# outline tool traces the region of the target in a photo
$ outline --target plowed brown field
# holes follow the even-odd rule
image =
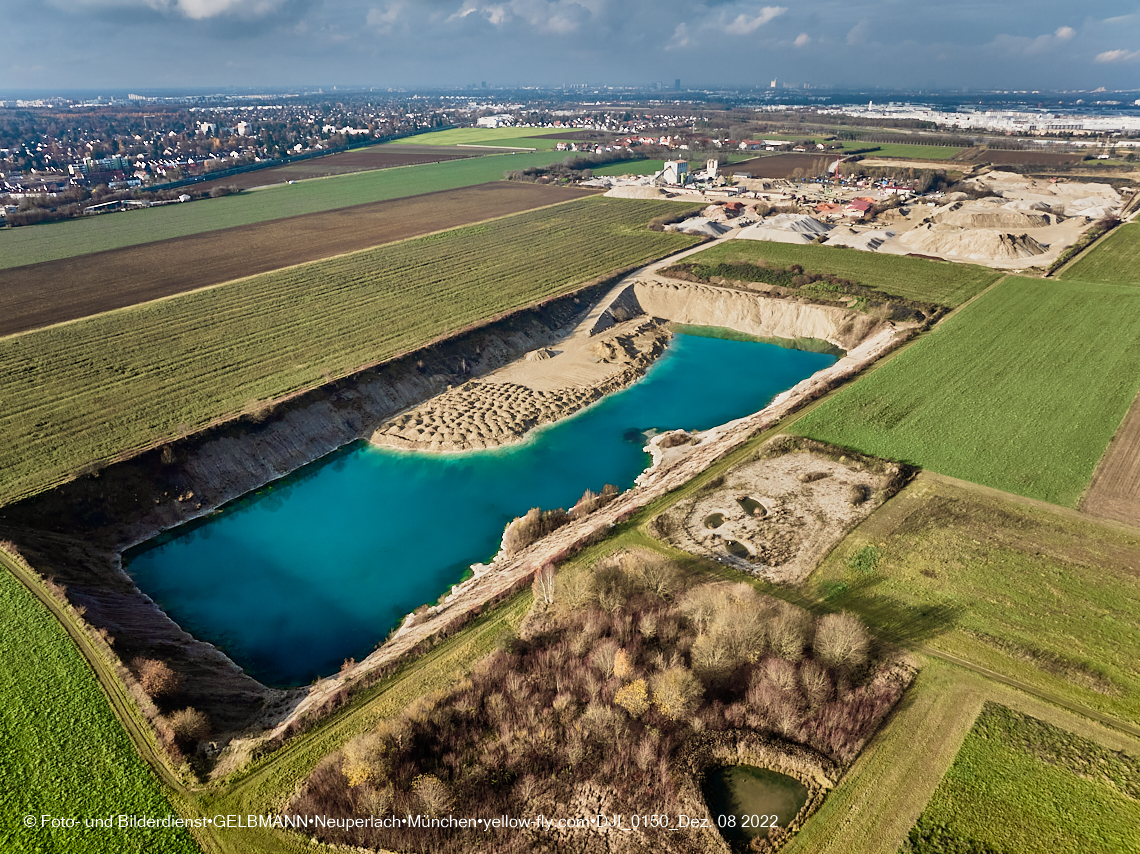
[[[249,172],[230,177],[208,181],[193,185],[195,190],[208,189],[218,186],[232,186],[245,189],[317,177],[322,177],[388,168],[446,161],[481,155],[451,147],[403,145],[381,145],[326,156],[282,166]]]
[[[1094,475],[1080,508],[1090,514],[1130,524],[1140,525],[1140,397],[1132,405],[1117,431]]]
[[[754,178],[789,178],[797,167],[804,170],[805,175],[810,175],[833,164],[836,159],[835,155],[820,155],[801,153],[787,153],[754,158],[725,167],[722,171],[730,174],[741,173],[748,173]]]
[[[260,273],[582,197],[595,192],[531,184],[503,182],[456,190],[443,191],[405,199],[380,202],[217,231],[0,271],[0,335],[9,335]]]
[[[996,166],[1007,165],[1033,165],[1050,166],[1071,165],[1081,161],[1082,155],[1077,153],[1055,152],[1028,150],[974,149],[966,152],[958,159],[981,163],[989,163]]]

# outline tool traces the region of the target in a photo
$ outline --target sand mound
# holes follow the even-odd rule
[[[827,245],[843,246],[858,249],[862,251],[878,251],[886,241],[896,236],[896,232],[890,230],[880,229],[865,231],[859,231],[848,228],[834,230],[826,241]]]
[[[1014,261],[1031,258],[1045,253],[1048,248],[1027,234],[1016,235],[999,231],[969,230],[939,223],[921,226],[899,237],[899,242],[917,253],[949,258],[967,259],[984,263]]]
[[[704,235],[714,237],[719,237],[733,228],[725,223],[702,217],[695,217],[676,224],[665,227],[667,231],[674,231],[689,234]]]
[[[1060,212],[1064,205],[1055,205],[1039,200],[1015,200],[1002,204],[1003,209],[1017,211],[1029,211],[1055,214]]]
[[[942,197],[942,201],[947,203],[959,201],[967,201],[971,198],[968,194],[960,192],[951,192]]]
[[[1006,229],[1015,230],[1044,227],[1052,224],[1048,216],[1037,213],[1030,213],[1006,208],[1001,198],[971,202],[954,202],[933,213],[932,219],[937,223],[970,229]]]
[[[967,183],[981,190],[1003,198],[1008,202],[1025,202],[1046,205],[1051,213],[1067,216],[1087,216],[1094,219],[1117,213],[1122,203],[1120,193],[1109,184],[1089,182],[1051,181],[1031,178],[1007,172],[991,172],[978,178],[968,179]]]
[[[792,243],[811,243],[816,237],[829,233],[833,227],[805,214],[780,214],[743,228],[737,238],[766,241]]]
[[[736,236],[739,239],[799,244],[805,244],[812,243],[814,239],[812,236],[792,231],[765,228],[763,223],[757,223],[740,230]]]
[[[769,218],[759,225],[767,228],[785,230],[816,236],[829,232],[833,227],[805,214],[795,214],[788,213],[777,215]]]
[[[550,359],[557,355],[557,352],[549,348],[541,348],[527,353],[525,357],[526,360],[532,362],[542,361]]]
[[[669,194],[658,188],[642,186],[625,186],[621,187],[616,187],[603,194],[608,197],[632,199],[654,199],[671,198]]]

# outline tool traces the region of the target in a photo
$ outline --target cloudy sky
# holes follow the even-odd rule
[[[637,85],[681,78],[685,86],[768,84],[769,79],[819,85],[1014,88],[1140,88],[1140,0],[1081,5],[1070,0],[957,0],[805,0],[784,6],[731,0],[159,0],[0,0],[7,48],[0,62],[0,89],[362,85],[379,86],[462,85],[486,80],[489,86],[575,83]]]

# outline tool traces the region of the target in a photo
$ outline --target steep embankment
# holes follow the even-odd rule
[[[645,313],[679,323],[728,328],[751,335],[789,339],[814,338],[827,341],[845,350],[851,350],[883,323],[881,319],[852,310],[787,299],[764,298],[748,292],[710,285],[645,280],[632,284],[632,295]]]

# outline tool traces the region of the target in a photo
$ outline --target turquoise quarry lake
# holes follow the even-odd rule
[[[598,491],[607,482],[627,489],[650,461],[643,449],[647,430],[705,429],[756,411],[782,391],[836,361],[834,355],[787,349],[771,344],[679,333],[644,378],[572,417],[535,432],[525,443],[498,450],[443,455],[389,451],[358,442],[231,504],[207,518],[185,525],[128,552],[123,561],[137,584],[185,630],[218,646],[255,678],[274,686],[298,685],[337,671],[345,658],[366,656],[410,610],[435,600],[462,577],[472,563],[489,560],[497,550],[505,524],[531,507],[570,507],[587,487]]]

